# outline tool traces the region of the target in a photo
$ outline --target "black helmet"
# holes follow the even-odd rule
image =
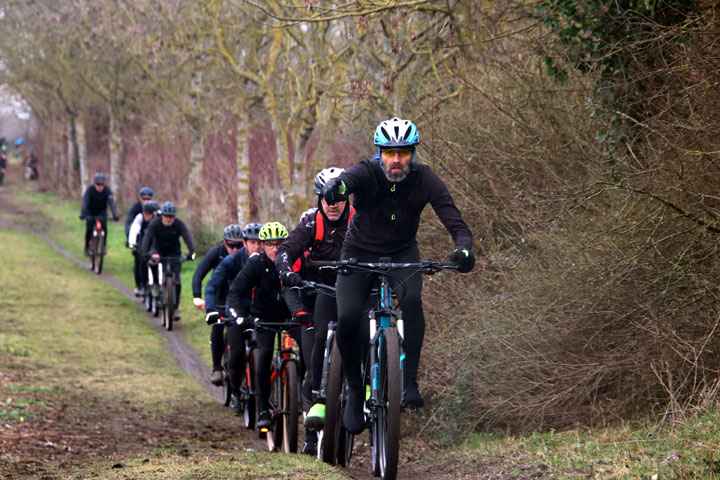
[[[241,243],[243,240],[243,230],[240,225],[236,224],[232,224],[227,226],[224,230],[223,235],[223,239],[226,241],[236,243]]]
[[[93,182],[97,184],[104,184],[106,180],[105,175],[102,173],[96,173],[93,178]]]
[[[243,231],[243,235],[244,239],[250,239],[259,240],[259,234],[261,227],[262,229],[262,224],[254,223],[249,223],[244,227]]]
[[[143,206],[143,212],[155,214],[159,208],[159,206],[157,202],[151,200],[146,202]]]
[[[140,197],[144,196],[148,196],[152,197],[154,194],[153,190],[149,187],[142,187],[139,191],[139,195]]]
[[[164,216],[176,216],[177,212],[177,209],[174,203],[168,201],[164,203],[161,207],[161,214]]]

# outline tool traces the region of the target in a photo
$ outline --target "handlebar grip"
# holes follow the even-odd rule
[[[306,264],[310,267],[335,267],[339,265],[339,261],[317,260],[309,260]]]

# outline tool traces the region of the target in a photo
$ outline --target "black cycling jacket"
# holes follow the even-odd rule
[[[278,251],[275,263],[279,272],[292,270],[296,260],[302,257],[314,244],[317,230],[316,216],[323,214],[318,211],[304,216],[290,232],[287,239],[283,242]],[[339,260],[342,247],[348,227],[348,219],[350,208],[346,208],[341,218],[334,222],[330,222],[326,217],[322,217],[324,228],[324,235],[317,249],[312,249],[311,256],[313,260]],[[336,279],[335,271],[326,269],[320,271],[319,276],[316,270],[310,271],[304,267],[301,273],[305,279],[321,282],[330,285],[335,285]]]
[[[416,237],[422,211],[427,204],[431,204],[436,213],[452,237],[457,249],[472,247],[472,234],[454,203],[446,186],[428,165],[412,162],[411,171],[406,179],[398,183],[389,182],[384,175],[379,157],[375,156],[372,160],[366,159],[345,170],[339,177],[345,184],[349,193],[354,194],[353,203],[356,211],[350,222],[345,240],[347,245],[382,254],[389,254],[403,250],[416,243]]]
[[[280,322],[290,318],[290,313],[283,298],[281,284],[274,263],[262,252],[250,257],[247,263],[231,283],[227,297],[228,306],[240,316],[245,317],[249,315],[271,322]],[[252,301],[249,312],[243,301],[243,297],[252,294]]]
[[[138,214],[142,213],[143,209],[143,205],[141,201],[138,201],[132,205],[127,215],[125,223],[125,228],[126,238],[128,237],[131,225],[134,220]]]
[[[150,222],[144,235],[141,251],[146,252],[151,255],[157,253],[162,256],[180,257],[181,253],[180,237],[183,237],[190,254],[195,251],[194,246],[190,232],[184,222],[176,217],[171,226],[167,227],[162,224],[162,217],[159,215]]]
[[[211,270],[215,269],[228,254],[228,252],[223,241],[221,243],[214,245],[203,258],[198,265],[193,275],[192,283],[193,298],[202,298],[202,282],[204,278]]]
[[[105,185],[105,186],[102,192],[97,191],[94,185],[91,185],[86,188],[82,199],[81,210],[81,215],[86,216],[107,216],[107,208],[110,207],[113,216],[117,216],[116,209],[112,192],[109,186]]]

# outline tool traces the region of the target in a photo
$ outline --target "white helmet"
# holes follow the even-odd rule
[[[322,195],[324,187],[329,180],[334,179],[344,172],[344,169],[336,167],[330,167],[324,169],[317,174],[315,178],[314,185],[314,190],[317,195]]]

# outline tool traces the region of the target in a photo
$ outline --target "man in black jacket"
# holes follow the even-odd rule
[[[315,281],[334,286],[336,281],[335,271],[311,269],[305,266],[303,260],[339,260],[348,224],[354,210],[345,200],[329,206],[322,196],[323,189],[328,181],[334,181],[344,170],[340,168],[331,167],[322,170],[315,177],[314,190],[317,195],[317,208],[305,214],[280,247],[275,263],[283,285],[290,287],[299,286],[306,280]],[[304,328],[302,336],[303,353],[308,369],[303,387],[303,407],[307,413],[304,424],[307,429],[305,442],[300,453],[315,454],[317,444],[317,436],[315,431],[323,428],[325,416],[325,399],[318,396],[321,385],[325,346],[329,323],[337,321],[337,306],[335,298],[324,294],[309,296],[289,287],[285,292],[286,302],[293,316],[312,315],[312,326]]]
[[[243,247],[243,228],[237,224],[230,224],[223,231],[223,241],[211,247],[197,267],[192,277],[193,305],[199,309],[205,311],[205,301],[202,297],[202,283],[204,278],[210,271],[215,269],[227,256],[237,251]],[[213,368],[210,379],[215,386],[221,386],[223,382],[221,361],[224,345],[223,327],[213,325],[210,338],[211,349],[213,353]]]
[[[114,199],[111,189],[105,185],[105,176],[101,173],[96,173],[93,178],[93,184],[87,187],[85,191],[82,199],[80,219],[86,221],[85,243],[84,254],[89,257],[89,243],[95,223],[94,217],[100,217],[102,223],[102,227],[107,239],[107,208],[110,207],[113,221],[119,220],[116,210]]]
[[[257,317],[266,322],[283,322],[291,316],[283,297],[281,283],[275,267],[276,256],[279,248],[288,235],[287,229],[279,222],[270,222],[263,225],[258,236],[263,243],[263,252],[250,257],[246,265],[234,279],[229,289],[227,297],[229,312],[232,317]],[[258,362],[255,366],[257,382],[257,401],[259,412],[257,427],[261,429],[271,427],[273,419],[269,401],[271,385],[270,378],[272,356],[274,347],[275,332],[265,330],[256,332],[258,348]],[[248,310],[243,300],[252,293],[252,302]],[[240,328],[228,328],[228,334],[240,334]]]
[[[137,242],[130,242],[130,230],[133,223],[143,211],[143,205],[152,200],[154,192],[150,187],[142,187],[139,191],[139,195],[140,199],[132,205],[127,215],[125,223],[126,247],[131,248],[131,244],[137,246]],[[142,295],[141,289],[140,273],[143,268],[140,257],[137,253],[137,247],[132,252],[134,259],[134,265],[133,270],[135,274],[135,282],[136,284],[134,293],[136,297]]]
[[[455,247],[449,258],[458,264],[461,272],[472,270],[475,261],[472,252],[472,235],[455,205],[445,185],[429,166],[415,163],[414,159],[419,139],[416,126],[410,121],[394,118],[378,124],[373,141],[380,155],[367,159],[346,170],[336,179],[325,186],[324,197],[329,205],[346,199],[349,194],[354,194],[353,202],[356,212],[349,225],[342,251],[342,259],[356,258],[358,262],[376,262],[381,257],[390,257],[393,262],[420,262],[420,257],[416,239],[422,210],[429,202],[453,239]],[[373,277],[359,271],[337,277],[338,318],[337,342],[347,377],[349,393],[343,421],[349,433],[359,434],[365,427],[363,404],[365,396],[361,374],[362,348],[368,339],[361,335],[362,323],[368,320],[361,315],[373,281]],[[421,407],[424,403],[417,386],[417,374],[425,327],[421,296],[422,276],[398,269],[391,279],[391,285],[400,302],[405,322],[405,376],[406,404],[411,407]]]
[[[181,257],[180,237],[182,237],[188,249],[187,259],[192,260],[195,256],[195,250],[190,231],[182,220],[176,218],[177,208],[172,202],[165,202],[161,207],[159,216],[152,220],[148,226],[144,236],[141,251],[150,253],[149,265],[154,266],[159,264],[161,257]],[[180,320],[180,314],[178,308],[181,290],[181,264],[178,260],[169,265],[175,275],[176,287],[174,320]]]

